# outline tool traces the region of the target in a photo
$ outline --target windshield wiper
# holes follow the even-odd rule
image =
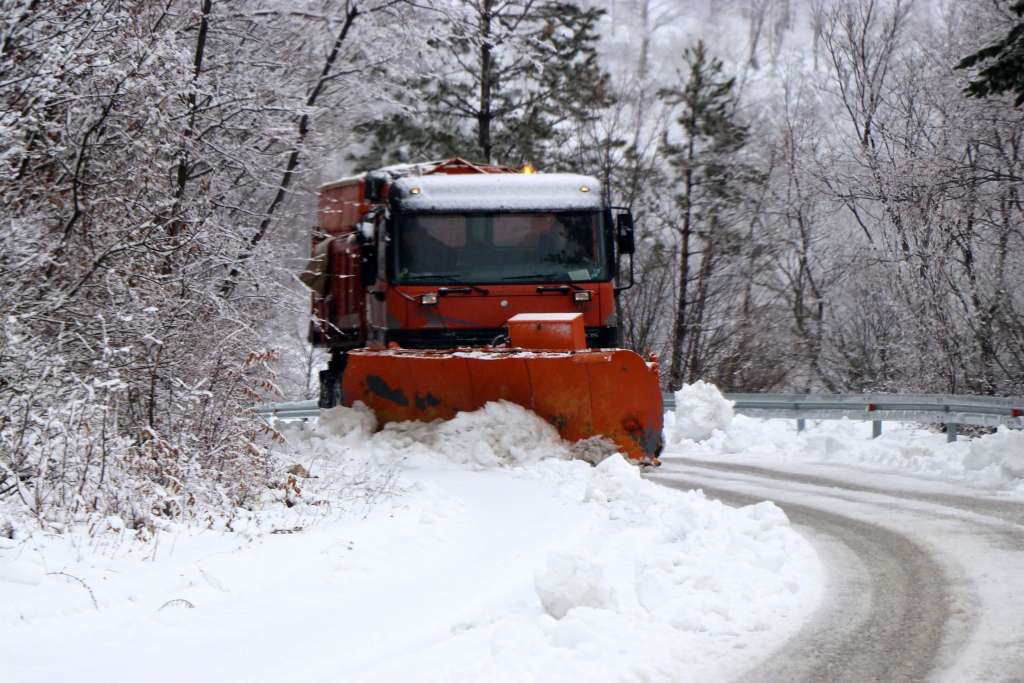
[[[454,281],[458,280],[457,276],[451,274],[441,273],[415,273],[404,276],[403,281],[407,282],[413,280],[431,280]]]
[[[460,277],[455,275],[438,273],[418,273],[418,274],[407,276],[402,280],[403,283],[412,284],[421,280],[440,280],[446,282],[459,282],[462,286],[456,287],[451,287],[443,286],[438,288],[438,294],[443,295],[451,293],[469,293],[474,290],[486,295],[489,294],[489,290],[471,283],[463,283]]]
[[[502,280],[516,280],[537,279],[544,280],[559,277],[564,278],[566,274],[555,272],[553,273],[539,273],[515,276],[503,277]]]

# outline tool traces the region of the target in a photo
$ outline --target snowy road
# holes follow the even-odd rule
[[[944,484],[830,466],[803,465],[796,471],[667,457],[665,466],[650,479],[676,488],[699,488],[731,505],[744,505],[767,499],[776,502],[804,534],[813,541],[829,570],[828,600],[803,630],[767,661],[753,669],[745,681],[1024,681],[1024,504]]]

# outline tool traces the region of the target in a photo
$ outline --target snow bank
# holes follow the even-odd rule
[[[955,443],[947,443],[945,434],[906,424],[885,422],[881,437],[872,439],[872,422],[846,420],[808,421],[808,428],[802,433],[796,432],[795,420],[761,419],[737,415],[726,421],[724,409],[716,410],[715,392],[706,385],[698,390],[684,387],[688,395],[686,408],[678,402],[674,418],[666,421],[666,458],[676,454],[687,457],[760,463],[788,463],[811,462],[882,470],[965,484],[976,487],[1024,493],[1024,432],[1002,427],[995,433],[972,438],[962,437]],[[684,430],[677,427],[692,405],[695,415],[686,421]],[[709,414],[718,416],[718,422],[708,418]]]
[[[343,439],[349,443],[356,443],[367,440],[377,427],[377,420],[372,411],[362,401],[356,401],[353,407],[339,406],[321,411],[318,422],[318,431]]]
[[[534,489],[514,502],[524,527],[533,527],[527,511],[540,512],[539,527],[529,531],[531,586],[506,596],[497,612],[461,622],[452,637],[421,652],[370,666],[358,680],[473,681],[477,680],[718,681],[739,673],[795,631],[819,601],[824,578],[817,558],[804,539],[793,531],[781,510],[769,502],[737,510],[709,500],[700,493],[675,491],[643,479],[637,468],[616,455],[593,467],[574,460],[544,459],[505,472]]]
[[[527,464],[545,458],[569,458],[573,449],[561,439],[553,426],[522,406],[505,401],[488,402],[478,411],[458,413],[453,419],[445,421],[388,423],[380,432],[373,433],[376,421],[371,411],[359,402],[353,409],[341,406],[323,412],[319,425],[314,428],[305,427],[306,435],[315,435],[347,446],[360,445],[379,462],[406,462],[410,468],[428,463],[470,467],[478,470]],[[294,438],[295,432],[285,432]]]
[[[723,431],[728,428],[733,418],[733,402],[726,400],[716,386],[699,380],[695,383],[685,385],[675,393],[675,409],[672,415],[671,425],[667,430],[667,443],[676,444],[686,441],[700,442],[707,439],[713,435],[716,430]]]
[[[290,425],[282,459],[302,465],[308,476],[291,475],[292,506],[259,511],[232,531],[168,530],[147,545],[136,542],[115,526],[92,537],[7,539],[0,548],[0,635],[8,651],[4,672],[15,680],[132,680],[561,681],[719,681],[740,672],[796,631],[820,598],[824,579],[815,553],[770,502],[739,509],[647,481],[618,455],[595,466],[568,458],[571,450],[544,421],[513,404],[497,403],[447,422],[389,425],[374,434],[372,417],[362,407],[325,411],[320,425]]]
[[[993,475],[997,473],[1004,479],[1011,481],[1024,481],[1024,432],[1000,427],[996,433],[971,441],[963,463],[966,469]]]
[[[442,422],[433,429],[435,437],[431,444],[439,458],[458,463],[475,465],[483,468],[488,467],[518,465],[535,462],[545,457],[568,457],[568,450],[554,427],[530,411],[514,403],[500,401],[488,403],[479,411],[458,413],[454,419]]]
[[[611,609],[615,607],[614,596],[608,579],[605,575],[603,566],[586,555],[562,550],[556,550],[549,553],[544,570],[537,575],[535,582],[537,593],[546,612],[556,619],[563,619],[575,608]]]
[[[792,531],[782,510],[768,502],[736,510],[706,499],[700,492],[683,493],[642,480],[635,467],[613,457],[595,468],[576,472],[584,478],[582,497],[606,521],[580,544],[549,553],[544,568],[537,574],[535,585],[544,610],[552,620],[542,619],[536,626],[558,646],[572,650],[593,677],[626,663],[637,678],[679,680],[684,673],[699,681],[708,663],[693,650],[711,647],[720,638],[756,649],[759,639],[754,634],[782,627],[795,599],[807,599],[814,605],[814,592],[821,578],[815,557],[802,538]],[[551,652],[552,659],[570,657],[566,652]],[[636,634],[634,638],[623,638],[624,633]]]

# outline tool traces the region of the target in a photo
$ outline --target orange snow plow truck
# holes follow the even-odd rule
[[[320,373],[320,407],[326,408],[363,401],[382,422],[450,418],[460,411],[476,410],[489,401],[506,400],[531,409],[556,427],[564,439],[575,441],[602,435],[640,464],[657,464],[662,445],[662,404],[656,362],[618,348],[614,282],[622,255],[633,253],[633,224],[630,212],[605,205],[598,180],[582,175],[533,173],[454,159],[442,162],[391,167],[322,185],[319,193],[318,224],[312,239],[312,258],[301,278],[313,291],[310,342],[331,352],[327,369]]]

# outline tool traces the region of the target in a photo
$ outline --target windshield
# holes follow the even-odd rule
[[[596,211],[573,212],[475,213],[414,214],[401,216],[397,228],[397,282],[580,282],[609,280],[601,212]]]

